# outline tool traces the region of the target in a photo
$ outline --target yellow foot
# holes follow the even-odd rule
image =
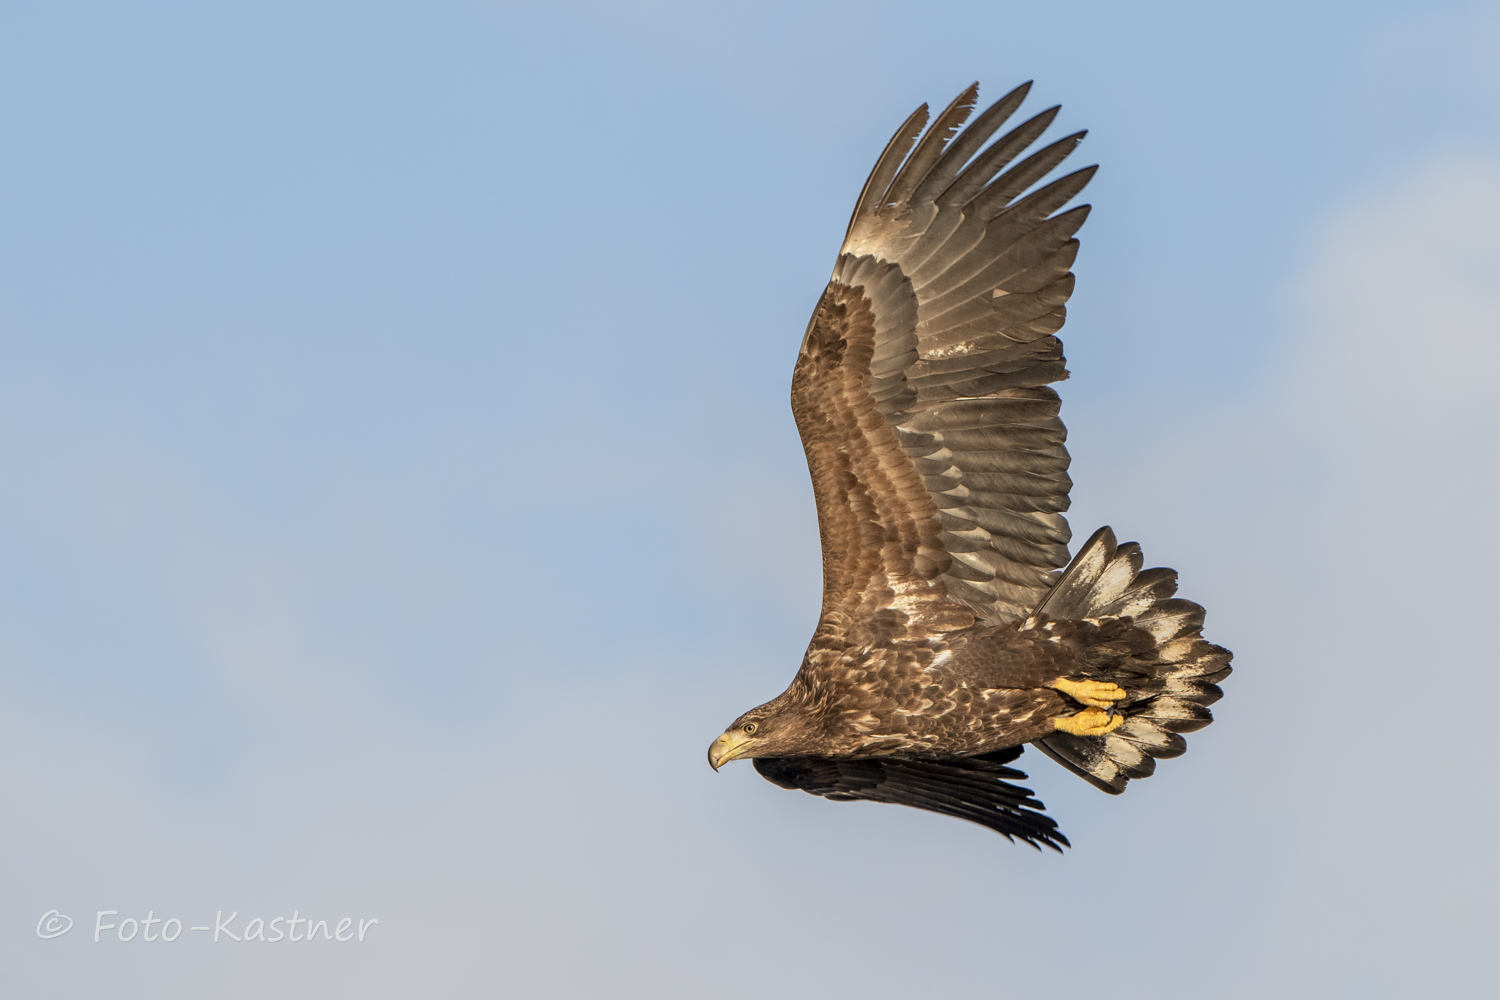
[[[1099,736],[1107,734],[1122,725],[1125,720],[1120,714],[1112,716],[1107,712],[1096,707],[1088,707],[1071,716],[1052,719],[1054,728],[1078,736]]]
[[[1115,703],[1128,697],[1126,690],[1112,682],[1090,680],[1072,681],[1059,677],[1051,686],[1084,705],[1107,709]]]

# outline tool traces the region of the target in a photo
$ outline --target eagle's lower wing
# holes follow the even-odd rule
[[[893,757],[863,759],[798,757],[790,758],[755,758],[754,765],[761,774],[775,784],[840,801],[863,800],[910,806],[976,822],[1012,839],[1020,839],[1038,848],[1043,844],[1058,851],[1069,842],[1030,791],[1004,779],[1026,780],[1025,773],[1003,765],[1020,754],[1020,747],[988,756],[939,761]]]
[[[1095,168],[1074,172],[1022,196],[1065,158],[1084,134],[1078,132],[1015,162],[1049,125],[1058,109],[1045,111],[985,145],[1021,103],[1029,84],[1007,95],[959,132],[977,99],[977,85],[963,93],[924,134],[925,104],[897,133],[876,165],[858,202],[834,274],[809,325],[793,378],[792,403],[812,473],[824,558],[823,632],[849,633],[868,621],[941,630],[1014,620],[1034,608],[1067,558],[1068,461],[1057,395],[1047,384],[1067,376],[1059,340],[1078,242],[1072,238],[1087,214],[1087,205],[1054,214],[1084,187]]]

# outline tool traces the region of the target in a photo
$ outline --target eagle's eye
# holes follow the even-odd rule
[[[743,730],[747,735],[755,733],[758,727],[756,723],[752,722],[749,722],[743,725]]]

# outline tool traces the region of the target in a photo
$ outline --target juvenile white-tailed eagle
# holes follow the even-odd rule
[[[1051,107],[990,141],[1020,106],[1031,85],[1012,91],[963,127],[977,101],[978,84],[965,91],[927,128],[926,104],[908,118],[884,150],[859,195],[835,269],[807,328],[792,378],[792,405],[813,480],[822,543],[824,588],[820,621],[797,675],[784,693],[738,717],[709,747],[711,765],[747,757],[775,784],[835,799],[895,802],[971,820],[1006,835],[1057,849],[1068,842],[1009,765],[1028,743],[1104,791],[1115,793],[1186,748],[1181,734],[1207,726],[1232,654],[1202,639],[1203,608],[1175,598],[1176,572],[1142,568],[1141,549],[1100,528],[1068,563],[1068,453],[1057,393],[1048,385],[1067,377],[1060,339],[1086,205],[1060,211],[1090,181],[1093,166],[1039,185],[1084,138],[1080,131],[1023,156],[1060,110]]]

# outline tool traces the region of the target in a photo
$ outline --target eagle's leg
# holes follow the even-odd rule
[[[1096,707],[1088,707],[1070,716],[1053,718],[1052,723],[1056,729],[1077,736],[1101,736],[1113,731],[1125,721],[1124,716],[1110,713]]]
[[[1084,705],[1105,709],[1111,709],[1114,703],[1127,698],[1127,692],[1117,684],[1105,681],[1090,680],[1074,681],[1059,677],[1050,686]]]

